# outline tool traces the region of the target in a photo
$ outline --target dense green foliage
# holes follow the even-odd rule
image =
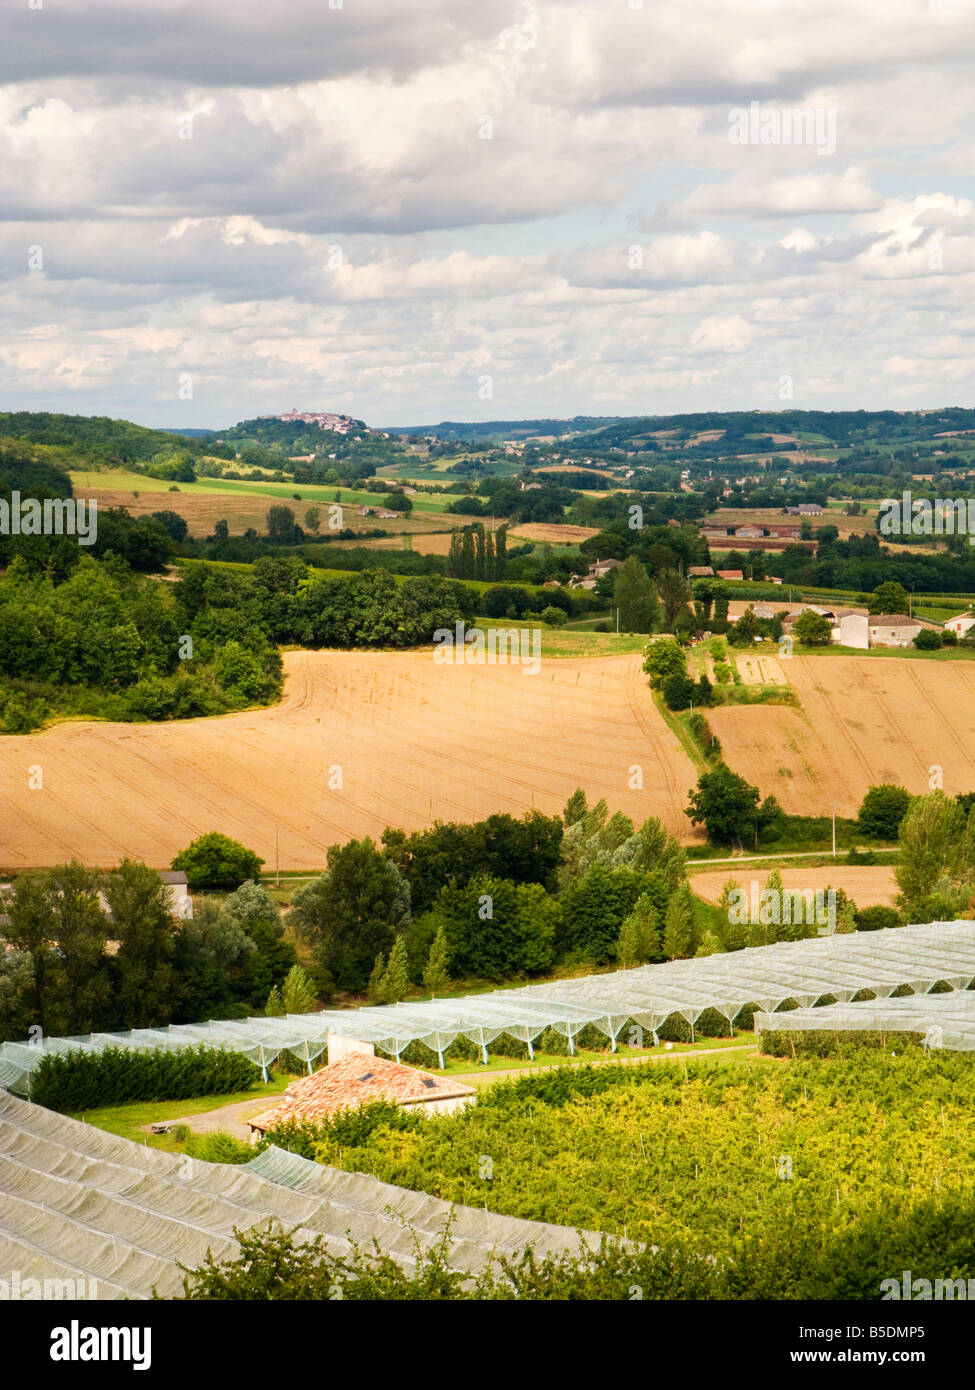
[[[0,730],[13,733],[27,732],[54,714],[81,714],[118,720],[186,718],[217,713],[275,699],[280,691],[280,659],[261,620],[221,624],[218,616],[187,605],[184,586],[161,584],[135,575],[123,560],[110,556],[100,561],[85,555],[63,579],[32,571],[22,556],[14,560],[0,581],[0,673],[6,684],[0,695]]]
[[[463,886],[479,873],[510,879],[517,883],[538,883],[548,889],[554,888],[564,826],[559,818],[530,811],[519,820],[507,814],[496,814],[476,823],[437,822],[428,830],[409,833],[389,828],[383,834],[383,848],[410,886],[412,911],[422,912],[431,906],[443,885]]]
[[[257,879],[264,860],[239,843],[218,832],[209,832],[196,839],[173,859],[171,867],[186,873],[190,889],[209,888],[233,890],[239,888],[245,881]]]
[[[898,785],[886,783],[870,787],[861,804],[858,815],[858,825],[864,834],[879,839],[895,840],[910,801],[910,796],[906,789]]]
[[[725,846],[750,839],[776,820],[782,814],[774,798],[769,797],[759,804],[760,792],[742,777],[732,771],[720,760],[713,767],[699,776],[697,789],[689,797],[691,823],[705,825],[709,838],[713,844]]]
[[[335,580],[309,568],[302,560],[292,557],[259,559],[251,571],[243,575],[193,563],[185,565],[177,591],[184,609],[208,631],[244,644],[250,630],[266,631],[274,641],[314,646],[407,646],[430,640],[437,627],[451,627],[462,618],[474,616],[474,595],[463,586],[432,577],[409,579],[399,585],[386,571],[365,571]]]
[[[960,800],[936,791],[927,796],[911,798],[898,830],[900,855],[895,874],[900,892],[899,905],[912,921],[951,920],[970,912],[975,901],[975,809],[967,812]]]
[[[961,1212],[975,1209],[975,1189],[967,1157],[975,1136],[975,1068],[967,1055],[925,1054],[898,1039],[895,1055],[866,1047],[840,1059],[802,1059],[790,1064],[723,1065],[700,1063],[560,1069],[496,1084],[466,1110],[403,1130],[375,1126],[360,1144],[318,1143],[318,1159],[453,1200],[507,1214],[588,1228],[681,1250],[685,1258],[717,1256],[714,1289],[736,1297],[830,1297],[842,1286],[854,1297],[879,1297],[879,1278],[901,1273],[898,1250],[912,1232],[926,1231],[910,1266],[916,1275],[975,1274],[975,1224],[947,1268],[938,1241],[942,1214],[954,1230]],[[874,1250],[859,1274],[850,1248]]]
[[[73,1035],[249,1015],[264,1010],[270,990],[283,984],[295,963],[294,946],[284,938],[277,907],[262,887],[246,882],[219,906],[212,900],[198,902],[195,918],[176,918],[167,891],[154,870],[127,860],[113,873],[104,875],[76,864],[62,865],[47,873],[24,873],[15,878],[10,891],[0,896],[0,911],[10,918],[0,928],[0,983],[0,1040],[23,1040],[34,1027],[50,1035]]]
[[[74,1050],[57,1054],[46,1054],[30,1076],[30,1100],[53,1110],[72,1113],[138,1101],[181,1100],[199,1096],[232,1094],[257,1086],[261,1076],[259,1068],[242,1054],[223,1049],[200,1046],[174,1049],[170,1051],[136,1051],[112,1046],[101,1052]]]
[[[587,1300],[700,1298],[717,1295],[717,1282],[705,1261],[677,1250],[631,1251],[608,1239],[584,1261],[569,1255],[539,1257],[528,1248],[516,1257],[503,1257],[473,1278],[451,1270],[447,1257],[450,1238],[449,1225],[443,1239],[427,1252],[418,1251],[415,1266],[407,1271],[387,1255],[355,1249],[346,1257],[330,1253],[321,1237],[306,1243],[269,1222],[265,1227],[236,1232],[241,1247],[237,1257],[219,1262],[210,1254],[202,1266],[185,1274],[183,1298],[190,1300],[219,1301],[313,1301],[320,1305],[345,1301],[550,1300]]]

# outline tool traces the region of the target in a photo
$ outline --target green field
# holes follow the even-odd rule
[[[98,488],[146,493],[170,493],[174,486],[180,495],[246,495],[301,502],[334,502],[338,493],[341,503],[380,506],[382,494],[339,486],[288,483],[252,482],[218,479],[199,479],[195,482],[173,484],[168,480],[153,478],[126,470],[110,470],[105,472],[79,471],[70,474],[73,487]],[[444,503],[452,499],[445,493],[439,497],[420,493],[412,498],[414,512],[442,514]]]

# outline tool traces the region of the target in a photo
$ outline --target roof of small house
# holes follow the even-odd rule
[[[351,1053],[309,1076],[290,1082],[282,1103],[246,1121],[251,1127],[265,1131],[289,1120],[322,1120],[341,1110],[377,1100],[390,1100],[402,1105],[422,1104],[429,1101],[463,1097],[474,1094],[474,1088],[386,1059],[362,1053]]]
[[[870,626],[904,627],[909,626],[921,627],[923,624],[918,620],[907,615],[898,614],[890,615],[872,615],[870,619]]]

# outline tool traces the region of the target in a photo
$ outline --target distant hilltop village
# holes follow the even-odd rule
[[[323,430],[327,430],[340,434],[345,434],[358,423],[350,417],[330,412],[299,412],[297,408],[293,408],[290,412],[282,415],[272,415],[259,417],[269,419],[275,419],[285,422],[302,422],[312,424],[318,424]]]

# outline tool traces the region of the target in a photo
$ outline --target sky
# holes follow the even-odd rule
[[[971,404],[975,388],[975,0],[697,0],[285,0],[0,0],[0,409],[112,415],[170,429],[215,427],[292,408],[342,411],[380,427],[462,420],[649,414],[718,409],[907,409]]]

